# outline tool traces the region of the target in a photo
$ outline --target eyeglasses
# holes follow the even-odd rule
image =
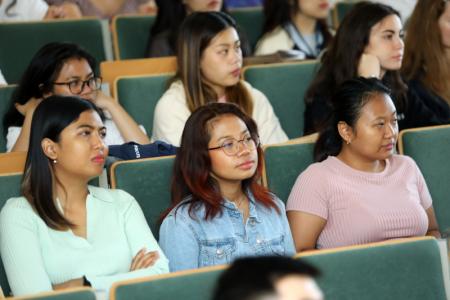
[[[231,139],[224,142],[220,146],[211,148],[208,148],[208,150],[213,150],[222,149],[225,154],[229,156],[233,156],[237,154],[240,150],[240,145],[241,145],[245,146],[248,150],[252,150],[256,149],[259,145],[260,144],[259,137],[254,137],[248,136],[240,140]]]
[[[86,85],[92,90],[96,90],[100,89],[102,82],[102,78],[100,77],[92,77],[88,79],[83,81],[84,80],[79,80],[79,79],[67,82],[53,82],[54,85],[66,85],[68,86],[71,93],[77,95],[81,94],[84,89],[85,85]]]

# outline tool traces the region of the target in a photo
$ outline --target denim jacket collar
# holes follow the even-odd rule
[[[256,201],[253,194],[250,190],[247,190],[246,194],[247,194],[249,201],[249,215],[248,220],[253,220],[258,223],[262,223],[258,215],[255,204],[256,204]],[[224,198],[223,205],[230,215],[234,215],[238,216],[241,212],[240,211],[235,204],[235,203],[230,201],[226,198]]]

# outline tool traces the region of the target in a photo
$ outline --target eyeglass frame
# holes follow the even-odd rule
[[[250,150],[254,150],[258,148],[260,145],[260,140],[258,135],[254,136],[251,136],[250,134],[249,139],[250,137],[254,144],[254,148],[250,148],[243,142],[249,137],[246,137],[240,140],[237,140],[233,138],[233,141],[235,141],[239,144],[238,145],[246,146],[245,147]],[[241,150],[239,147],[236,153],[230,154],[225,151],[225,145],[223,144],[217,147],[207,148],[208,151],[222,149],[223,152],[228,156],[234,156],[240,152],[238,151],[242,151]]]
[[[86,80],[82,80],[78,79],[66,82],[52,82],[53,85],[64,85],[68,86],[69,89],[72,94],[76,95],[80,95],[83,91],[86,85],[90,88],[95,91],[95,90],[99,90],[101,87],[102,81],[102,77],[98,76],[94,76]],[[69,85],[75,82],[81,82],[81,88],[79,92],[77,93],[73,92],[71,87]],[[97,85],[97,81],[99,81],[98,86],[96,89],[91,88],[92,87],[88,84],[91,80],[95,80],[93,81],[96,82]]]

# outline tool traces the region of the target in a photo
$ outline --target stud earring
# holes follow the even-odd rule
[[[57,164],[58,160],[57,162],[57,159],[54,159],[53,162],[53,164]]]

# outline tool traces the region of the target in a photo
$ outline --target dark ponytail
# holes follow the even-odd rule
[[[357,122],[360,116],[362,108],[372,99],[374,95],[380,94],[390,94],[390,90],[379,80],[375,78],[367,78],[360,77],[343,82],[338,88],[332,98],[332,102],[333,110],[325,126],[319,133],[319,137],[314,148],[314,161],[319,162],[324,160],[329,156],[335,156],[339,154],[341,150],[343,141],[338,131],[338,122],[344,122],[349,126],[354,129]]]

